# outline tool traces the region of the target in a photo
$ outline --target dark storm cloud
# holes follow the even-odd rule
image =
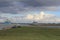
[[[27,4],[27,6],[59,6],[60,4],[60,0],[1,0],[3,1],[0,0],[0,6],[7,6],[11,4],[13,2],[21,2],[25,4]]]
[[[45,6],[59,6],[60,4],[60,0],[35,0],[40,3],[40,2]]]
[[[9,1],[5,1],[1,0],[3,1],[0,0],[0,7],[6,7],[11,6],[11,3]]]
[[[20,0],[20,2],[23,2],[31,6],[59,6],[60,4],[60,0]]]
[[[6,13],[16,13],[21,12],[19,13],[23,12],[28,11],[41,10],[50,10],[51,12],[52,8],[56,10],[57,9],[58,11],[57,6],[60,6],[60,0],[0,0],[0,11]],[[50,8],[50,6],[51,6],[51,7]]]
[[[29,0],[23,1],[24,0],[20,1],[28,5],[29,6],[37,7],[38,6],[43,6],[43,5],[40,1],[40,3],[34,0]]]
[[[11,1],[3,1],[5,2],[0,2],[1,3],[0,6],[0,11],[6,13],[17,13],[19,10],[20,12],[26,10],[23,8],[25,8],[23,3],[14,1],[10,2]]]
[[[31,6],[54,6],[58,5],[59,7],[60,3],[60,0],[9,0],[12,1],[19,1],[27,4]]]

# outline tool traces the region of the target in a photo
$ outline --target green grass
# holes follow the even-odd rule
[[[60,29],[55,29],[57,28],[51,29],[45,28],[33,27],[23,27],[21,28],[17,28],[6,30],[1,30],[0,33],[0,40],[60,40]]]

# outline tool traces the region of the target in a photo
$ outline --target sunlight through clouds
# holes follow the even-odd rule
[[[60,22],[60,18],[53,14],[49,14],[42,11],[40,13],[36,14],[26,14],[24,17],[24,14],[21,18],[20,14],[16,15],[7,14],[3,14],[1,15],[2,19],[8,19],[12,22],[18,22],[16,23],[20,22],[18,23],[22,22],[21,23],[25,22],[29,22],[29,23],[33,21],[40,22],[38,23],[43,22],[49,23],[51,22],[55,23],[53,22]],[[6,17],[10,15],[11,15],[10,17]],[[19,16],[18,17],[18,15],[19,15]],[[4,18],[5,17],[7,18]],[[15,21],[12,21],[13,20]]]

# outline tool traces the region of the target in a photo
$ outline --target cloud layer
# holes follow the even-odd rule
[[[34,10],[38,11],[36,10],[43,11],[41,10],[46,11],[48,11],[46,10],[51,11],[56,11],[60,10],[60,0],[0,0],[0,12],[7,13],[14,13],[12,14],[19,13],[24,13],[30,11],[36,11]]]
[[[28,14],[24,16],[20,16],[20,14],[16,15],[6,14],[2,14],[1,16],[4,21],[7,19],[9,19],[11,22],[16,23],[32,23],[34,21],[41,23],[59,23],[60,22],[60,18],[56,17],[56,15],[52,14],[45,13],[42,11],[41,13],[37,14]],[[10,17],[6,17],[10,15],[11,15]],[[18,15],[19,15],[19,16],[18,17]],[[13,20],[15,21],[12,21]]]
[[[14,17],[17,19],[15,21],[17,22],[18,21],[22,22],[23,24],[23,22],[28,23],[26,22],[30,23],[34,21],[41,23],[59,23],[60,21],[59,22],[60,18],[56,17],[57,16],[53,14],[49,14],[45,13],[43,11],[38,14],[28,14],[25,16],[21,18],[22,17]]]

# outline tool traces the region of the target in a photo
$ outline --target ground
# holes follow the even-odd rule
[[[54,28],[46,28],[34,27],[22,27],[20,28],[14,28],[6,30],[1,30],[0,33],[0,40],[60,40],[60,29]]]

